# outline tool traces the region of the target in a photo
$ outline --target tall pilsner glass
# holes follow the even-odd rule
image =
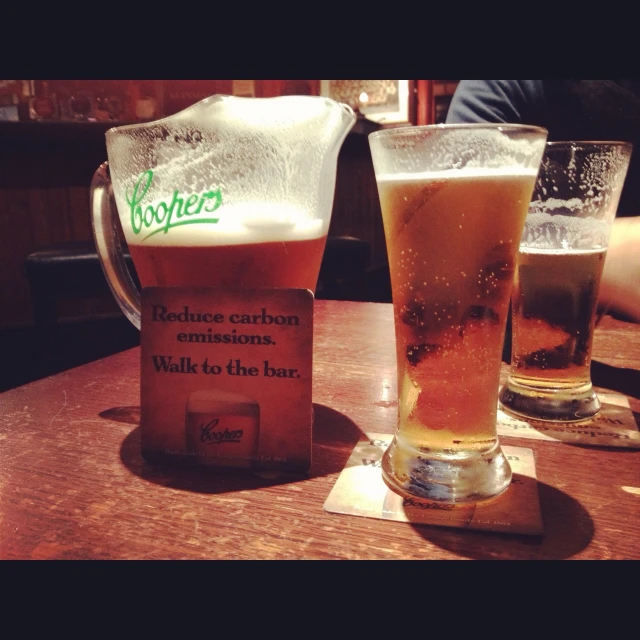
[[[474,502],[497,496],[509,487],[512,472],[497,438],[497,408],[502,349],[519,242],[547,136],[547,130],[533,126],[470,124],[390,128],[371,133],[369,139],[380,200],[391,276],[397,355],[398,393],[398,421],[396,433],[382,460],[382,475],[389,488],[401,494],[452,503]]]
[[[512,304],[512,352],[509,379],[499,394],[502,408],[509,413],[536,420],[575,422],[592,418],[599,412],[601,404],[592,386],[590,371],[591,355],[600,284],[612,225],[630,160],[632,145],[624,142],[565,141],[548,143],[535,187],[521,243]]]

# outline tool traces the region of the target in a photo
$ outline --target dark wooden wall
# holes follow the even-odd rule
[[[29,252],[45,247],[70,242],[91,240],[88,191],[93,172],[107,158],[104,143],[105,125],[98,124],[50,123],[4,123],[0,124],[0,326],[4,327],[31,323],[31,302],[28,282],[24,273],[24,261]]]

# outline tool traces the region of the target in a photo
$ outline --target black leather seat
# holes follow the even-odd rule
[[[40,328],[52,328],[58,321],[58,302],[64,299],[112,295],[106,280],[93,241],[63,244],[35,251],[26,257],[24,266],[26,276],[29,281],[32,297],[34,324]],[[135,274],[130,255],[126,254],[125,259],[135,279]]]
[[[35,251],[25,258],[24,271],[31,287],[34,328],[30,331],[29,350],[24,349],[23,363],[26,380],[21,378],[21,383],[41,378],[138,345],[140,338],[139,333],[120,311],[105,278],[93,241],[63,244]],[[130,268],[133,264],[128,254],[125,258]]]

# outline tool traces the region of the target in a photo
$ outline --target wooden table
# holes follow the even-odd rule
[[[153,467],[141,458],[139,431],[139,349],[133,349],[0,394],[0,559],[624,559],[640,559],[640,450],[582,446],[520,438],[502,438],[502,443],[534,450],[544,534],[536,537],[420,525],[329,513],[322,507],[357,441],[367,432],[393,433],[396,419],[395,350],[391,304],[317,301],[315,314],[314,387],[315,420],[312,469],[310,476],[271,480],[249,473]],[[605,318],[596,331],[593,371],[594,384],[626,393],[634,412],[640,411],[640,326]]]

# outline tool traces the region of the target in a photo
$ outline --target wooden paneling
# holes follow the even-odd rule
[[[371,243],[372,263],[376,266],[386,263],[387,258],[385,241],[380,206],[368,141],[367,134],[352,133],[345,141],[339,157],[334,204],[330,229],[330,234],[335,236],[344,235],[357,237]]]
[[[175,113],[205,98],[215,94],[232,94],[232,80],[162,80],[161,85],[162,104],[161,107],[163,114],[168,115]]]
[[[28,290],[23,272],[23,262],[22,257],[26,255],[33,245],[34,236],[29,213],[29,192],[24,189],[15,189],[8,191],[0,190],[0,320],[4,327],[24,320],[30,303]]]
[[[87,186],[80,186],[78,187],[69,187],[66,191],[70,223],[69,234],[72,241],[83,241],[92,236],[91,222],[91,218],[89,214],[89,191]]]
[[[111,125],[94,123],[0,123],[0,259],[2,266],[0,277],[0,328],[32,323],[29,285],[24,273],[24,261],[29,252],[48,246],[77,241],[92,241],[89,217],[89,186],[94,170],[107,158],[103,132]]]
[[[417,115],[416,124],[421,125],[439,123],[444,122],[450,101],[457,86],[459,80],[418,80],[416,83],[416,109]]]
[[[418,80],[416,83],[416,101],[417,105],[416,112],[417,113],[416,120],[417,125],[433,124],[433,80]]]

